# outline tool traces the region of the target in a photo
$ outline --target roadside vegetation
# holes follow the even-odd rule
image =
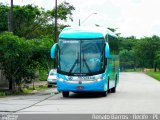
[[[126,69],[122,72],[141,72],[145,71],[141,68],[138,68],[134,69]]]
[[[1,95],[9,94],[11,90],[15,93],[21,93],[31,92],[32,90],[23,88],[23,84],[30,83],[37,81],[46,81],[49,70],[54,68],[56,63],[51,60],[50,55],[50,50],[52,46],[55,42],[54,37],[55,33],[53,31],[55,26],[53,22],[54,18],[55,9],[45,11],[47,10],[34,5],[28,5],[22,6],[14,5],[13,10],[14,25],[13,26],[13,33],[8,32],[8,14],[11,7],[7,5],[0,2],[0,19],[1,17],[0,24],[0,70],[3,70],[4,74],[7,79],[9,83],[9,93],[0,92]],[[64,2],[58,5],[58,20],[63,21],[68,19],[72,20],[72,12],[75,8],[67,2]],[[63,24],[58,24],[58,33],[67,25]],[[38,90],[40,88],[34,88]]]
[[[155,79],[159,80],[160,72],[160,37],[155,35],[151,37],[145,37],[140,39],[136,39],[134,36],[126,38],[120,37],[120,63],[121,71],[128,72],[143,72],[150,76],[155,78]]]
[[[45,85],[37,85],[33,87],[32,85],[25,87],[21,88],[21,91],[6,90],[0,90],[0,97],[12,96],[19,95],[23,95],[34,94],[45,90],[48,89],[47,84],[43,84]]]
[[[159,72],[149,71],[150,72],[146,72],[146,74],[160,81],[160,70]]]
[[[136,39],[134,36],[126,38],[120,38],[120,60],[121,70],[124,71],[128,69],[132,69],[136,71],[136,70],[140,70],[144,71],[148,69],[154,69],[154,73],[155,72],[159,69],[160,69],[160,37],[155,35],[151,37],[145,37],[140,39]]]

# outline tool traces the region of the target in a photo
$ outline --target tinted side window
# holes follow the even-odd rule
[[[118,54],[119,54],[119,40],[115,37],[108,35],[108,41],[110,49],[111,54],[115,55]]]

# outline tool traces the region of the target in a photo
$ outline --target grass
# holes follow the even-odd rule
[[[34,87],[25,88],[21,89],[23,90],[19,92],[15,92],[8,90],[1,90],[0,93],[0,97],[12,96],[19,95],[32,94],[30,93],[36,92],[43,91],[47,89],[47,85],[42,85],[38,86],[35,86],[35,89],[32,88]]]
[[[47,73],[48,75],[48,70],[42,69],[39,71],[39,80],[42,81],[46,81],[48,76]]]
[[[159,81],[160,81],[160,69],[158,72],[154,72],[154,69],[150,69],[144,68],[146,69],[138,68],[136,70],[132,69],[127,69],[123,72],[143,72],[148,75],[154,78]]]
[[[34,91],[42,91],[47,89],[48,88],[47,85],[42,85],[38,86],[35,86],[35,89],[32,88],[34,87],[25,88],[23,89],[23,93],[27,93],[25,94],[32,93]]]
[[[135,69],[137,70],[131,69],[127,69],[123,71],[125,72],[140,72],[144,71],[140,68]]]
[[[160,81],[160,71],[158,72],[157,72],[150,71],[146,72],[146,74]]]
[[[28,88],[24,88],[22,89],[22,93],[26,94],[33,93],[35,91],[42,91],[47,89],[48,88],[47,85],[38,85],[40,86],[35,86],[34,90],[32,86],[31,86]]]
[[[11,96],[18,95],[22,94],[22,92],[15,92],[8,90],[1,90],[0,93],[0,99],[2,97]],[[23,93],[23,94],[24,94],[25,93]]]

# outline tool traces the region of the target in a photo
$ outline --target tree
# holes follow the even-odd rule
[[[5,5],[4,6],[1,2],[0,5],[0,32],[7,31],[8,29],[8,15],[9,7]]]
[[[122,37],[119,37],[119,43],[120,49],[119,47],[120,51],[120,63],[121,69],[125,70],[126,69],[132,69],[133,67],[134,71],[138,66],[138,62],[136,58],[134,48],[138,40],[134,37],[130,37],[126,38]]]
[[[160,51],[157,51],[156,55],[156,59],[155,60],[158,68],[160,71]]]
[[[4,34],[0,34],[0,61],[1,69],[4,70],[5,75],[6,77],[9,81],[9,89],[14,90],[18,90],[14,87],[17,86],[19,91],[20,89],[21,91],[21,84],[26,81],[30,81],[30,80],[35,78],[36,77],[35,74],[40,68],[45,68],[47,69],[49,65],[48,65],[51,61],[49,54],[50,54],[50,49],[53,43],[52,39],[49,39],[45,38],[41,39],[27,40],[14,35],[11,33],[2,33]]]
[[[127,38],[119,37],[120,43],[120,50],[124,50],[124,49],[128,50],[132,50],[136,44],[138,40],[135,38],[129,38],[131,37]]]
[[[124,71],[126,70],[124,69],[129,69],[133,68],[136,69],[136,64],[135,60],[134,51],[133,50],[129,50],[123,49],[125,50],[121,50],[120,53],[120,62],[121,70]]]
[[[7,31],[8,16],[7,15],[9,11],[10,7],[7,5],[0,4],[0,18],[1,16],[0,25],[0,64],[0,68],[3,69],[6,76],[9,81],[9,89],[15,89],[15,85],[17,85],[19,90],[21,89],[21,84],[26,81],[30,81],[30,79],[34,79],[35,77],[35,73],[41,69],[46,70],[50,69],[52,62],[49,55],[50,53],[50,49],[53,44],[53,40],[51,39],[53,35],[53,28],[54,26],[52,22],[54,17],[54,10],[46,11],[42,8],[38,8],[38,6],[31,5],[19,6],[14,6],[14,29],[13,31],[14,35],[11,33],[4,33],[4,31]],[[58,6],[58,16],[60,20],[67,20],[68,18],[72,20],[72,12],[75,8],[73,6],[66,2],[62,3]],[[65,25],[59,24],[59,29],[64,29],[62,28],[67,25]],[[35,38],[37,39],[32,39]]]
[[[67,2],[62,2],[64,3],[59,4],[57,8],[57,15],[59,20],[67,20],[68,18],[73,21],[72,15],[72,11],[75,10],[75,7],[71,5]],[[49,19],[53,20],[54,18],[55,13],[55,9],[51,10],[48,10],[47,13],[52,16],[50,16],[51,18]]]
[[[151,37],[146,37],[138,41],[134,49],[138,60],[140,65],[140,66],[144,67],[155,68],[155,72],[156,71],[157,65],[156,60],[155,62],[156,56],[156,52],[160,49],[159,45],[160,47],[160,38],[157,36],[153,36]]]
[[[55,9],[46,11],[42,8],[38,8],[38,6],[32,5],[19,6],[15,5],[13,10],[14,14],[14,28],[13,32],[14,34],[19,36],[20,37],[24,37],[28,39],[39,38],[37,37],[46,36],[52,38],[53,34],[54,25],[52,21],[53,21],[54,17],[54,10]],[[64,2],[59,5],[58,6],[58,18],[61,20],[67,20],[67,18],[68,18],[72,20],[72,12],[75,8],[73,6],[66,2]],[[2,20],[0,22],[0,32],[7,31],[8,20],[7,19],[7,14],[9,11],[9,9],[10,7],[6,5],[0,4],[0,18],[2,18]]]
[[[21,49],[23,44],[24,44],[24,42],[16,36],[12,36],[14,35],[10,33],[5,33],[0,36],[0,54],[1,58],[0,59],[1,69],[3,69],[7,79],[9,80],[9,89],[15,89],[11,87],[15,85],[12,84],[14,84],[17,77],[15,77],[15,75],[19,69],[21,67],[17,66],[22,61],[17,59],[20,58]],[[23,48],[24,51],[26,49],[24,48]]]

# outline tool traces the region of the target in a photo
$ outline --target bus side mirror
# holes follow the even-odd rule
[[[51,53],[50,54],[52,59],[56,58],[55,57],[55,52],[57,47],[57,43],[56,43],[52,46],[51,51]]]
[[[108,43],[106,43],[105,50],[105,58],[110,58],[110,49]]]

